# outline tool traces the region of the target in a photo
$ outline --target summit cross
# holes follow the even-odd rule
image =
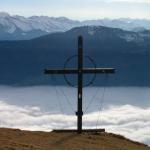
[[[78,67],[76,68],[70,68],[66,69],[68,68],[62,69],[46,69],[44,70],[44,74],[76,74],[78,75],[77,88],[78,92],[77,99],[78,97],[77,102],[78,102],[77,107],[77,113],[76,111],[77,119],[77,131],[78,133],[82,133],[83,129],[82,128],[82,117],[83,115],[82,104],[83,84],[83,74],[106,74],[115,73],[115,69],[113,68],[84,68],[83,65],[83,38],[84,37],[80,36],[78,38]]]

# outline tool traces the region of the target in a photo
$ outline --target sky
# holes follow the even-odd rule
[[[34,15],[43,15],[52,16],[56,17],[63,16],[73,19],[82,20],[89,19],[110,18],[143,18],[150,19],[150,0],[22,0],[24,1],[18,0],[0,0],[0,11],[7,12],[13,15],[15,14],[20,15],[26,16],[26,17]]]

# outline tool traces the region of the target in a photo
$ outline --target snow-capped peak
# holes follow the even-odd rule
[[[10,15],[8,13],[4,12],[0,12],[0,17],[9,17]]]
[[[62,31],[66,31],[74,27],[79,26],[80,23],[77,21],[70,20],[67,18],[63,17],[53,18],[55,17],[41,16],[33,16],[28,18],[16,15],[12,16],[7,13],[1,12],[0,15],[0,25],[2,25],[4,29],[5,27],[5,32],[12,33],[19,29],[24,32],[28,32],[34,30],[38,30],[49,33]]]
[[[138,32],[137,28],[138,29],[143,30],[148,29],[146,30],[150,30],[150,20],[138,19],[123,18],[117,19],[110,19],[106,18],[97,20],[92,20],[78,21],[69,19],[65,17],[57,17],[39,16],[23,17],[24,16],[14,15],[12,16],[5,12],[0,12],[0,32],[7,34],[18,34],[22,33],[28,35],[27,33],[31,33],[36,32],[36,37],[40,36],[41,34],[39,36],[39,32],[43,34],[41,35],[44,35],[48,33],[61,32],[67,31],[75,27],[86,26],[103,26],[113,28],[117,28],[129,31],[133,31]],[[96,32],[95,27],[90,27],[88,32],[90,35],[94,35]],[[130,39],[132,38],[127,38]]]

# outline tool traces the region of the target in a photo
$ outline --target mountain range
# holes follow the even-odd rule
[[[127,18],[113,19],[107,19],[107,18],[95,20],[86,20],[82,21],[72,20],[65,17],[58,17],[38,16],[25,17],[16,15],[8,15],[10,14],[4,12],[0,12],[0,40],[27,40],[35,38],[52,33],[60,32],[64,32],[69,30],[75,27],[86,26],[104,26],[114,28],[118,28],[129,31],[136,31],[136,32],[150,29],[150,20],[142,19],[131,19]]]
[[[77,36],[82,35],[84,39],[84,66],[93,67],[93,64],[87,59],[86,55],[90,56],[94,60],[97,67],[113,67],[117,69],[116,74],[110,75],[109,79],[108,86],[150,86],[150,66],[149,68],[150,60],[150,32],[149,30],[137,32],[130,31],[126,31],[121,29],[104,27],[105,26],[86,26],[82,27],[77,27],[65,32],[52,33],[35,39],[30,40],[16,41],[0,41],[0,66],[1,70],[0,79],[0,84],[9,85],[41,85],[53,84],[54,79],[51,80],[51,76],[45,76],[42,71],[46,68],[64,68],[64,63],[69,57],[73,55],[77,55]],[[105,75],[98,75],[94,85],[100,85],[102,86],[106,84],[105,79]],[[67,67],[76,66],[76,56],[67,64]],[[55,81],[54,85],[55,84],[65,84],[63,78],[59,78],[59,82]],[[72,77],[68,76],[70,81],[74,81],[74,75],[72,79]],[[90,76],[85,78],[89,81]]]

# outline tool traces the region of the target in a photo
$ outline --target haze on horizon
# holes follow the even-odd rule
[[[56,0],[28,0],[24,1],[16,0],[0,0],[0,9],[1,11],[10,13],[12,15],[21,15],[27,17],[31,16],[36,15],[40,16],[41,15],[57,17],[63,16],[67,17],[71,19],[82,20],[91,19],[110,18],[114,19],[115,18],[137,18],[142,19],[142,18],[146,19],[150,19],[150,0],[75,0],[77,1],[69,0],[60,0],[62,1]]]

